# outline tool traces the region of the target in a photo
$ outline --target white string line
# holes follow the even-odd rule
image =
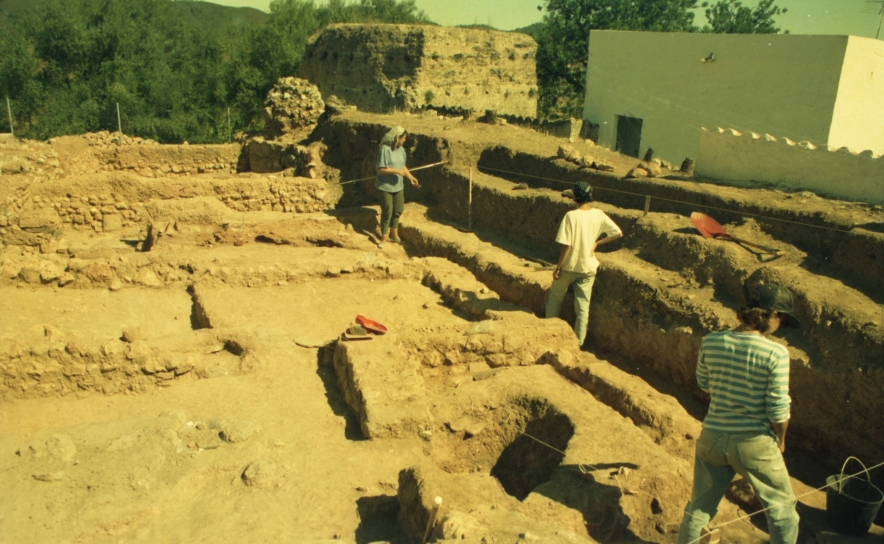
[[[305,283],[312,291],[314,296],[318,301],[323,302],[323,299],[319,297],[318,296],[316,291],[313,287],[309,282],[305,281]]]
[[[765,220],[776,221],[793,224],[845,233],[850,231],[850,229],[841,229],[778,218],[775,218],[751,213],[713,206],[679,200],[621,190],[598,186],[594,186],[593,189],[598,190],[607,191],[677,203],[702,208],[722,211],[747,216],[759,218]],[[574,182],[557,179],[491,168],[486,166],[477,166],[478,169],[511,174],[526,177],[556,182],[573,186]]]
[[[868,477],[869,472],[877,468],[884,466],[884,461],[869,468],[851,475],[843,476],[843,471],[841,478],[835,481],[830,484],[828,483],[820,487],[804,493],[795,497],[794,499],[795,503],[799,499],[812,494],[823,490],[834,485],[841,484],[845,481],[861,475],[865,473]],[[778,503],[773,503],[769,506],[748,514],[748,518],[773,508],[779,506],[792,502],[792,500],[787,501],[782,501]],[[744,518],[739,517],[729,521],[715,525],[714,528],[720,528],[740,520]],[[692,544],[699,541],[699,538],[687,543]]]
[[[799,495],[794,498],[795,503],[799,499],[850,479],[884,466],[884,461],[857,473],[845,476],[834,482],[820,487]],[[741,515],[729,521],[715,525],[713,529],[720,528],[735,522],[747,519],[764,512],[772,508],[793,502],[793,500],[788,500],[777,503],[773,503],[766,507],[748,514],[745,518]],[[563,455],[567,455],[564,452],[524,432],[522,434],[551,449]],[[587,472],[583,466],[587,466],[599,472],[602,469],[590,465],[577,464],[582,473],[587,474]],[[664,502],[658,497],[639,491],[639,492],[656,499],[662,504]],[[621,490],[621,494],[623,494],[623,488],[620,484],[619,478],[615,475]],[[687,543],[693,544],[699,541],[701,537]]]

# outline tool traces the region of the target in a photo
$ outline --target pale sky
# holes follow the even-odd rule
[[[873,13],[863,13],[875,10],[864,0],[778,0],[774,3],[783,8],[788,8],[788,13],[780,15],[776,20],[779,26],[797,34],[850,34],[860,36],[875,37],[880,18]],[[543,15],[536,7],[543,2],[537,0],[416,0],[416,5],[425,11],[432,21],[448,26],[467,24],[488,24],[502,30],[510,30],[526,26],[541,20]],[[268,11],[271,0],[209,0],[214,3],[231,6],[246,6]],[[744,5],[757,5],[757,0],[743,0]],[[701,10],[696,19],[697,24],[705,21]]]

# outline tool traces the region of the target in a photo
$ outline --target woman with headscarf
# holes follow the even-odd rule
[[[376,166],[377,179],[374,186],[381,192],[381,237],[380,248],[386,242],[391,241],[397,243],[401,243],[398,231],[399,218],[404,208],[404,177],[414,186],[419,187],[418,180],[409,171],[406,166],[406,153],[403,145],[408,134],[402,126],[394,126],[381,140]]]
[[[569,287],[574,286],[575,323],[574,328],[579,344],[583,346],[587,331],[591,293],[599,265],[595,252],[598,246],[612,242],[622,237],[622,230],[602,211],[592,206],[592,186],[585,182],[577,182],[573,190],[574,198],[578,208],[566,213],[559,228],[555,241],[561,245],[560,257],[553,273],[553,280],[546,307],[546,318],[558,317],[564,298]]]

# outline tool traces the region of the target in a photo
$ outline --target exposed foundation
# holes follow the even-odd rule
[[[343,185],[291,173],[173,172],[193,159],[158,145],[151,161],[170,165],[170,176],[133,172],[70,176],[49,165],[2,178],[0,241],[0,326],[1,470],[10,476],[1,501],[3,532],[16,542],[154,540],[409,542],[422,540],[438,495],[444,504],[430,528],[431,540],[518,542],[672,542],[690,493],[693,453],[706,400],[695,384],[694,367],[699,342],[707,332],[731,327],[748,290],[763,282],[781,282],[796,293],[796,314],[805,328],[776,336],[792,357],[793,414],[787,458],[796,493],[810,492],[851,453],[874,465],[884,454],[881,290],[874,278],[880,269],[884,213],[870,206],[828,201],[809,195],[705,186],[689,180],[622,179],[632,162],[582,142],[581,151],[614,164],[611,175],[578,168],[554,157],[561,140],[515,127],[480,125],[458,118],[349,114],[322,121],[311,136],[323,162],[316,170],[342,181],[371,176],[378,137],[392,124],[407,125],[409,166],[446,160],[445,166],[418,172],[422,188],[409,189],[400,232],[406,244],[376,247],[377,199],[371,181]],[[560,192],[578,178],[592,181],[600,207],[624,229],[624,241],[606,246],[592,300],[588,353],[577,346],[567,304],[562,319],[542,319],[558,222],[571,204]],[[777,260],[734,243],[698,237],[686,216],[705,205],[733,234],[787,251]],[[59,164],[107,164],[108,148],[11,142],[17,156],[56,153]],[[801,498],[802,535],[831,542],[822,492]],[[340,339],[358,313],[383,323],[390,332],[365,341]],[[739,522],[724,529],[733,542],[763,542],[763,525]],[[745,516],[754,509],[737,495],[722,503],[717,523]],[[112,230],[104,227],[119,202],[131,213]],[[69,208],[87,207],[90,223],[65,220]],[[225,146],[200,153],[237,154]],[[116,157],[137,154],[123,145]]]

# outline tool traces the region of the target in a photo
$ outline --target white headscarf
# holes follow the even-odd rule
[[[395,126],[384,135],[380,142],[380,147],[385,145],[393,148],[393,145],[400,136],[407,131],[401,126]]]

